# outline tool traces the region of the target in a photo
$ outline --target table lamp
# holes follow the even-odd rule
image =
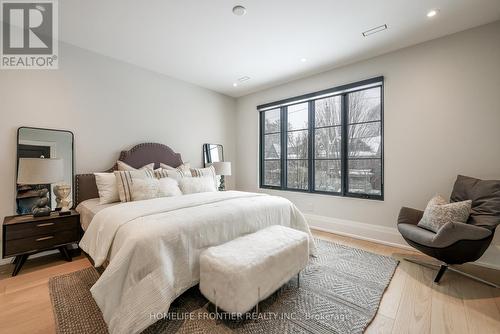
[[[224,191],[225,187],[224,176],[230,176],[231,174],[231,162],[228,162],[223,161],[219,162],[215,162],[208,164],[211,165],[215,168],[215,171],[216,175],[220,176],[220,180],[219,191]]]

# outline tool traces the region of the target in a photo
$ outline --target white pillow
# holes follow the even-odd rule
[[[159,192],[158,196],[161,197],[179,196],[183,194],[182,193],[179,187],[178,181],[174,179],[167,177],[166,178],[162,178],[158,180],[157,179],[159,186]]]
[[[118,171],[130,171],[139,170],[119,160],[117,162],[117,167]],[[146,170],[144,169],[153,170],[154,168],[154,163],[150,163],[138,169],[141,170]]]
[[[100,204],[107,204],[116,202],[120,201],[116,179],[114,173],[94,173],[96,179],[96,183],[98,190],[99,196],[99,200]]]
[[[145,178],[143,179],[134,179],[132,184],[131,195],[131,201],[136,201],[157,198],[159,193],[159,184],[157,179],[153,178]]]
[[[178,183],[175,179],[167,178],[158,179],[154,178],[133,178],[133,182],[131,186],[131,200],[134,201],[144,200],[162,197],[170,197],[183,195],[178,185]]]
[[[217,188],[218,184],[217,176],[216,174],[215,167],[213,166],[208,166],[210,167],[202,168],[192,168],[190,169],[192,177],[211,177],[213,181],[216,188]]]
[[[206,192],[216,192],[217,190],[212,177],[194,177],[190,178],[182,178],[179,182],[179,186],[183,194],[188,194]]]

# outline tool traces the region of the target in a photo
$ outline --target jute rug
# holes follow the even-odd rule
[[[318,258],[311,258],[309,265],[301,272],[299,289],[296,279],[292,279],[273,295],[259,304],[259,313],[250,314],[245,318],[231,319],[223,314],[219,314],[220,318],[216,320],[214,307],[200,293],[197,286],[188,290],[172,304],[168,313],[160,314],[158,321],[143,332],[143,334],[192,333],[208,334],[225,333],[263,334],[300,333],[362,333],[373,319],[379,306],[381,298],[391,279],[397,265],[398,261],[392,258],[317,239],[319,254]],[[107,328],[100,311],[93,299],[89,290],[100,276],[94,268],[87,269],[50,279],[49,288],[58,333],[69,334],[107,333]]]

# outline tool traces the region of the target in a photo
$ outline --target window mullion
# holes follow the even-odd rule
[[[341,192],[343,197],[347,193],[348,185],[348,166],[347,155],[348,137],[347,139],[348,131],[348,109],[347,105],[348,101],[348,94],[343,94],[341,98],[341,175],[342,173],[341,182]]]
[[[259,115],[260,131],[260,148],[260,162],[259,169],[260,173],[259,178],[260,186],[261,188],[264,184],[264,175],[265,171],[264,168],[264,155],[265,157],[264,150],[264,114],[265,112],[260,111]]]
[[[315,136],[314,130],[315,124],[315,101],[309,101],[308,105],[309,109],[308,116],[308,125],[309,123],[308,132],[308,186],[309,192],[313,192],[315,188],[315,178],[314,157],[315,151],[314,153],[315,142],[314,144]]]
[[[287,189],[287,154],[288,136],[287,129],[288,131],[287,120],[287,107],[281,107],[281,189]]]

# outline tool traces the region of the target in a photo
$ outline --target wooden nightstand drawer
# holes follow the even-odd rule
[[[68,244],[74,242],[78,242],[79,238],[78,230],[74,229],[70,230],[59,231],[58,233],[52,234],[39,235],[21,239],[11,240],[5,245],[5,256],[15,255],[27,252],[35,252],[41,250],[55,247],[61,245]]]
[[[32,221],[24,223],[20,223],[6,226],[5,231],[5,240],[12,240],[25,238],[35,236],[39,236],[51,234],[55,234],[61,231],[72,230],[78,230],[79,221],[78,217],[72,216],[70,217],[63,217],[56,219]]]
[[[80,218],[79,213],[72,209],[67,215],[60,215],[56,212],[52,212],[49,216],[37,217],[30,215],[18,215],[5,217],[3,223],[2,253],[4,258],[12,256],[16,256],[14,263],[15,267],[12,274],[15,277],[29,256],[38,252],[57,248],[67,261],[71,261],[71,255],[68,250],[67,246],[73,243],[78,243],[81,235]]]

